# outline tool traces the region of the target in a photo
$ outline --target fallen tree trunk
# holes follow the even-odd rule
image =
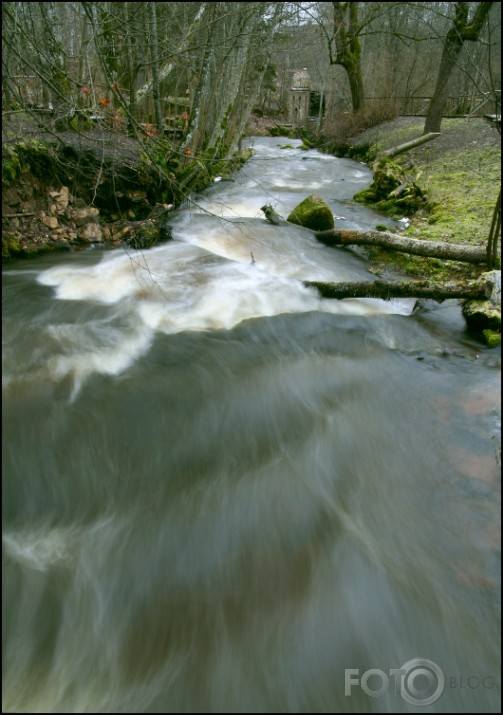
[[[389,149],[379,154],[378,159],[385,157],[390,158],[398,155],[424,143],[428,142],[440,136],[440,132],[432,132],[419,137],[415,139],[397,146]]]
[[[330,230],[314,233],[315,237],[321,242],[328,246],[368,245],[378,246],[415,255],[478,264],[487,263],[487,253],[485,248],[481,248],[440,242],[425,241],[396,235],[390,232],[372,231],[359,231],[339,229],[330,229]]]
[[[359,231],[333,228],[325,231],[313,232],[317,240],[328,246],[339,246],[362,245],[376,246],[420,256],[477,264],[487,263],[487,252],[485,248],[466,246],[441,242],[426,241],[400,236],[391,232],[369,230],[365,231]],[[265,215],[267,220],[274,225],[288,224],[288,222],[275,212],[270,205],[266,205],[261,208]]]
[[[455,299],[486,300],[485,286],[478,281],[459,283],[454,283],[443,285],[436,282],[424,280],[405,280],[390,282],[377,280],[372,282],[330,283],[331,282],[304,281],[304,286],[317,288],[321,296],[325,298],[343,299],[348,298],[377,298],[387,300],[394,298],[416,298],[431,299],[441,302],[447,299]]]

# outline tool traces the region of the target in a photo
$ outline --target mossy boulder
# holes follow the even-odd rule
[[[388,158],[382,158],[373,164],[373,181],[370,187],[355,194],[354,200],[360,203],[373,205],[377,209],[393,217],[412,215],[425,206],[427,201],[423,192],[415,182],[408,180],[406,171],[402,166]]]
[[[19,238],[12,236],[3,236],[2,239],[2,258],[10,258],[18,256],[22,253],[22,250]]]
[[[487,329],[483,331],[484,339],[489,348],[498,347],[501,343],[501,333]]]
[[[321,231],[334,228],[334,218],[330,209],[320,195],[310,195],[294,208],[286,220],[289,222],[316,231]]]
[[[494,307],[490,301],[481,301],[465,300],[462,305],[462,312],[468,326],[472,329],[478,331],[491,330],[496,331],[501,329],[501,311]]]
[[[483,284],[488,301],[481,301],[465,300],[462,304],[462,312],[468,327],[483,334],[488,345],[493,346],[496,342],[495,334],[501,333],[501,273],[498,271],[490,271],[481,275],[479,280]]]
[[[285,136],[291,138],[297,138],[298,134],[298,129],[289,124],[285,125],[279,124],[273,127],[269,127],[268,130],[269,134],[274,137]]]

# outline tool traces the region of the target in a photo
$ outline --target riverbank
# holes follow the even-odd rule
[[[100,126],[88,131],[51,132],[40,128],[27,120],[24,124],[6,122],[2,129],[2,261],[60,250],[76,250],[90,246],[145,248],[170,238],[169,213],[189,195],[210,186],[218,177],[225,177],[247,161],[251,152],[238,152],[230,158],[222,160],[214,156],[193,157],[170,142],[147,136],[138,141],[123,133]]]
[[[492,217],[501,182],[501,137],[497,128],[484,118],[443,119],[441,135],[434,140],[397,157],[393,160],[402,166],[427,197],[427,206],[408,218],[410,223],[403,235],[420,239],[475,246],[486,246]],[[475,277],[484,269],[465,264],[410,256],[377,248],[369,250],[369,257],[376,271],[389,272],[394,268],[411,276],[429,277],[442,281],[452,278]],[[350,140],[350,145],[375,156],[386,150],[422,135],[424,118],[400,117],[394,120],[369,129]]]

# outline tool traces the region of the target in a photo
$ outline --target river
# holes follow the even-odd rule
[[[324,247],[304,228],[267,225],[259,209],[267,202],[284,216],[309,193],[320,193],[332,207],[339,227],[370,228],[383,218],[351,202],[352,194],[371,183],[367,166],[300,149],[296,140],[251,138],[256,154],[230,181],[220,181],[173,213],[173,241],[146,251],[92,250],[14,262],[3,269],[3,712],[294,712],[499,712],[499,558],[500,350],[486,348],[467,333],[457,302],[415,304],[413,300],[323,300],[301,280],[372,280],[365,259],[354,251]]]

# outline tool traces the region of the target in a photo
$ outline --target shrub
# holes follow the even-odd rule
[[[388,100],[374,100],[365,109],[355,114],[347,111],[342,112],[333,119],[325,122],[323,133],[325,141],[332,142],[340,145],[349,144],[349,139],[355,137],[367,129],[387,121],[390,121],[398,116],[398,108],[395,102]]]

